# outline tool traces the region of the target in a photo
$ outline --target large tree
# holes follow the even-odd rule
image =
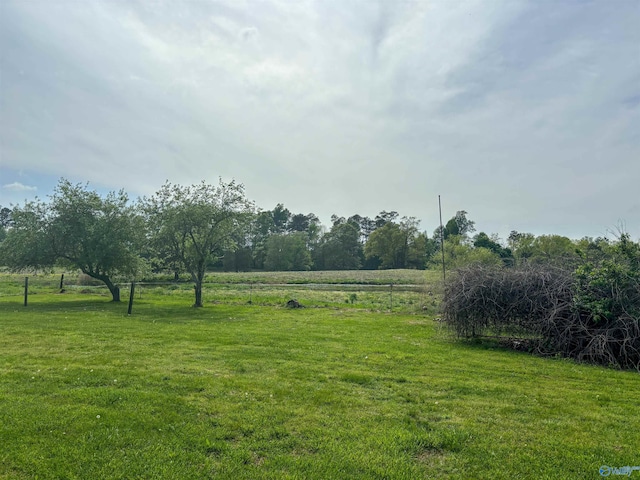
[[[319,248],[318,263],[317,267],[328,270],[351,270],[360,268],[364,257],[362,245],[360,242],[360,235],[359,226],[354,221],[339,221],[334,223],[330,231],[323,237]]]
[[[11,215],[12,224],[1,250],[3,262],[14,269],[50,267],[57,264],[79,269],[87,275],[105,283],[111,293],[113,301],[120,301],[120,290],[113,277],[119,275],[134,276],[141,266],[139,254],[143,239],[143,222],[123,191],[109,193],[105,198],[81,184],[73,184],[61,178],[48,203],[36,200],[14,208]]]
[[[441,236],[445,240],[449,238],[449,236],[460,236],[463,241],[468,240],[468,236],[475,231],[475,222],[467,218],[467,212],[463,210],[461,211],[457,211],[455,216],[448,220],[443,229],[438,226],[434,232],[433,238],[439,245],[441,241]],[[440,234],[442,229],[442,235]]]
[[[301,271],[310,270],[311,266],[311,255],[307,245],[307,236],[305,232],[297,232],[289,234],[278,234],[270,236],[267,241],[266,248],[266,256],[264,266],[266,270],[277,271]]]
[[[6,236],[6,232],[11,224],[11,217],[12,213],[10,208],[0,206],[0,242],[2,242]]]
[[[371,233],[365,246],[364,251],[368,261],[376,259],[380,262],[378,268],[384,269],[395,268],[416,268],[421,269],[425,268],[428,258],[435,246],[427,242],[426,234],[418,232],[419,221],[413,217],[402,217],[399,223],[388,221]]]
[[[190,186],[174,185],[168,182],[152,197],[143,199],[142,206],[148,225],[150,244],[156,256],[167,265],[179,264],[189,273],[194,284],[195,294],[195,307],[203,307],[202,287],[207,266],[223,257],[225,251],[233,251],[238,247],[236,240],[241,232],[245,230],[253,214],[254,204],[246,198],[243,185],[234,182],[224,183],[221,179],[216,187],[204,182]]]

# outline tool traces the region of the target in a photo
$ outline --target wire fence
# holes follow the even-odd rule
[[[299,305],[305,307],[361,308],[379,311],[408,312],[434,312],[439,303],[439,295],[431,291],[427,284],[386,284],[382,285],[345,283],[267,283],[255,282],[233,283],[205,282],[202,287],[204,304],[283,306]],[[100,296],[111,298],[110,292],[105,285],[91,279],[78,282],[77,277],[66,279],[61,275],[39,275],[24,277],[4,275],[0,277],[0,297],[16,297],[16,301],[28,302],[28,296],[44,294],[60,294],[82,296]],[[135,282],[133,302],[152,303],[156,299],[171,297],[193,303],[194,297],[194,285],[188,282],[159,282]],[[122,302],[128,300],[130,296],[131,283],[119,283]]]

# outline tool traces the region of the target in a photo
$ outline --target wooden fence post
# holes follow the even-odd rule
[[[130,290],[130,296],[128,308],[128,315],[131,315],[132,311],[132,307],[134,298],[135,284],[136,283],[132,281],[131,283]]]

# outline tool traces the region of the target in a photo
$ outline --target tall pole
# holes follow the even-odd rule
[[[444,238],[443,234],[444,232],[442,220],[441,199],[440,195],[438,195],[439,208],[440,226],[441,251],[442,255],[443,282],[447,281],[446,280],[445,258],[444,249]]]

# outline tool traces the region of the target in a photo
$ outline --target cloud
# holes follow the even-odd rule
[[[0,142],[3,166],[128,191],[132,196],[151,193],[167,179],[177,184],[235,178],[246,185],[248,195],[265,209],[281,202],[294,211],[313,212],[327,220],[331,213],[371,215],[386,209],[421,218],[425,229],[432,230],[437,223],[437,194],[442,194],[446,217],[464,208],[482,229],[507,233],[512,229],[543,233],[588,234],[628,211],[628,225],[640,224],[638,213],[625,207],[635,203],[635,179],[640,177],[640,100],[640,62],[637,55],[640,15],[636,1],[547,3],[530,0],[402,1],[371,0],[292,2],[278,0],[197,2],[154,1],[34,2],[1,1],[0,29],[1,67],[3,73]]]
[[[2,186],[3,189],[6,190],[13,192],[33,192],[37,191],[37,187],[33,186],[28,186],[18,182],[13,182],[15,183],[7,184]]]

